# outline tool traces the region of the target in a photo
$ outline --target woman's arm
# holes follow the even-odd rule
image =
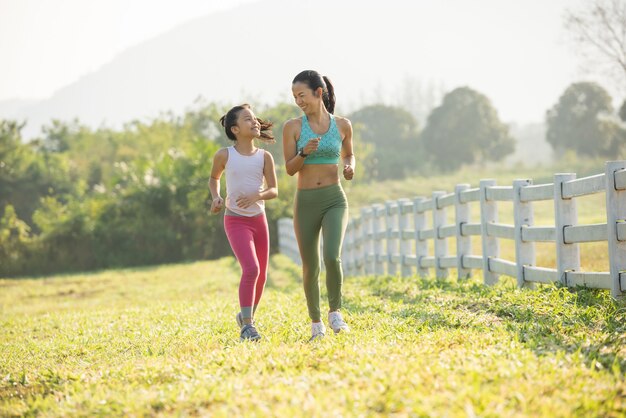
[[[354,173],[356,160],[353,151],[353,131],[351,123],[348,119],[342,117],[339,121],[339,126],[343,137],[341,151],[341,156],[343,164],[343,175],[346,180],[352,180]]]
[[[283,131],[283,149],[286,171],[291,177],[303,168],[305,157],[297,154],[297,136],[300,130],[300,124],[298,119],[291,119],[284,124]],[[320,138],[312,138],[307,143],[303,150],[304,153],[308,155],[316,151],[319,145]]]

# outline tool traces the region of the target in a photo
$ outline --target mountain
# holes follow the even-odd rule
[[[11,100],[6,100],[0,101],[0,117],[6,118],[8,119],[15,118],[23,111],[21,110],[27,108],[33,105],[38,101],[30,100],[13,99]]]
[[[517,56],[527,32],[527,20],[533,21],[540,11],[557,15],[557,8],[538,0],[519,2],[449,0],[442,2],[391,0],[380,1],[364,0],[262,0],[198,18],[126,50],[107,64],[60,90],[47,100],[0,108],[0,116],[29,120],[23,136],[30,137],[39,134],[41,125],[53,119],[70,120],[76,118],[90,126],[118,126],[127,121],[156,117],[161,112],[181,113],[200,96],[211,102],[234,104],[241,102],[274,103],[279,100],[291,100],[290,82],[301,69],[316,69],[330,77],[336,88],[338,113],[347,113],[384,88],[401,90],[406,78],[444,80],[452,88],[458,83],[467,83],[489,96],[498,108],[504,100],[537,95],[525,85],[524,75],[515,74],[515,84],[507,80],[509,68],[533,59],[529,54],[546,44],[545,39],[536,40],[537,46]],[[511,50],[499,50],[497,40],[505,37]],[[492,86],[493,73],[507,76]],[[551,63],[543,61],[542,66],[550,68]],[[489,22],[487,31],[481,22]]]

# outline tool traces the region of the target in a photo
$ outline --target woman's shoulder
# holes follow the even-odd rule
[[[296,127],[300,127],[302,124],[302,116],[298,117],[289,119],[284,123],[284,127],[286,128],[289,127],[291,128]]]
[[[340,116],[334,115],[334,118],[337,125],[340,129],[351,129],[352,125],[351,126],[351,122],[348,118]]]
[[[286,121],[283,126],[283,138],[286,135],[290,136],[293,135],[294,137],[299,133],[302,128],[302,117],[298,117],[296,118],[292,118]]]

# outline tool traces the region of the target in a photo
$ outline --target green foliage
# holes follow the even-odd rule
[[[470,164],[475,162],[498,161],[514,151],[514,140],[509,134],[508,127],[500,121],[496,111],[487,97],[480,93],[467,87],[463,87],[453,90],[444,97],[442,105],[434,109],[429,116],[426,126],[421,136],[425,152],[436,166],[445,171],[454,171],[464,164]]]
[[[3,208],[9,204],[13,206],[19,218],[31,225],[32,215],[37,207],[41,197],[56,194],[62,195],[74,193],[77,185],[73,184],[77,179],[71,177],[67,160],[40,147],[38,142],[27,144],[22,143],[21,132],[23,125],[14,121],[0,120],[0,216]]]
[[[255,318],[263,338],[258,344],[240,343],[237,324],[239,265],[231,256],[214,261],[147,268],[104,271],[86,275],[57,276],[40,279],[0,280],[0,416],[274,416],[297,417],[340,416],[621,417],[626,407],[626,365],[626,304],[603,291],[542,286],[535,290],[517,289],[512,281],[504,280],[492,287],[483,286],[477,277],[464,281],[379,276],[347,278],[344,284],[344,316],[353,331],[349,334],[332,335],[309,345],[309,322],[299,276],[300,268],[281,255],[271,258],[270,278]]]
[[[3,270],[8,271],[22,271],[26,266],[26,260],[25,256],[30,240],[30,227],[23,221],[19,219],[12,205],[8,205],[4,207],[4,213],[0,220],[0,259],[3,263]]]
[[[612,100],[609,94],[598,84],[591,82],[581,82],[570,85],[561,96],[557,104],[547,112],[546,118],[547,126],[546,139],[558,154],[562,155],[566,150],[570,149],[582,155],[591,156],[615,157],[615,153],[624,145],[624,132],[613,116]]]
[[[379,104],[367,106],[353,113],[348,116],[353,125],[355,133],[355,145],[361,142],[372,145],[370,158],[365,158],[355,150],[355,155],[366,164],[359,169],[366,173],[365,181],[404,178],[407,174],[415,172],[422,158],[418,141],[419,129],[414,117],[407,111],[397,107]]]
[[[213,156],[226,139],[217,120],[223,114],[222,107],[213,104],[193,109],[180,118],[167,114],[147,122],[133,121],[119,131],[104,128],[93,131],[75,121],[67,124],[55,120],[44,131],[45,137],[23,145],[20,135],[21,126],[14,122],[4,121],[0,127],[0,200],[3,209],[12,205],[6,219],[7,225],[22,221],[34,234],[28,238],[12,239],[5,252],[0,254],[0,274],[6,276],[90,270],[116,266],[131,266],[220,257],[231,253],[223,228],[223,216],[209,216],[205,205]],[[282,198],[268,202],[267,209],[272,245],[276,248],[276,219],[291,215],[295,183],[287,175],[281,175],[279,183]],[[284,105],[266,110],[268,119],[279,119],[288,116],[294,107]],[[284,168],[280,158],[276,166],[280,174]],[[206,136],[217,135],[217,141]],[[273,154],[283,156],[281,150]]]

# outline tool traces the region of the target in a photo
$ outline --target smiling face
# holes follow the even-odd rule
[[[239,138],[256,138],[260,136],[261,132],[261,126],[258,120],[250,108],[244,108],[238,112],[236,125],[231,128],[231,131]]]
[[[321,88],[318,88],[318,92],[316,92],[309,87],[306,83],[301,82],[297,82],[292,85],[292,91],[295,102],[298,107],[300,107],[306,114],[307,110],[315,109],[319,109],[322,101]]]

